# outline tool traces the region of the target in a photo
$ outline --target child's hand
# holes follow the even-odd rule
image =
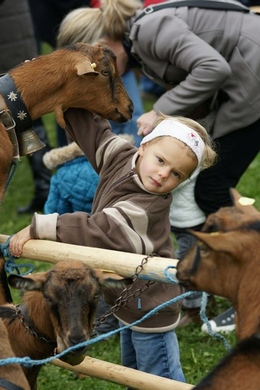
[[[20,257],[22,253],[24,244],[29,240],[31,239],[30,232],[30,225],[29,225],[10,238],[9,249],[12,255],[16,257]]]

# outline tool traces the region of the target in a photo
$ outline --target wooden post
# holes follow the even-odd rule
[[[53,263],[64,260],[79,260],[86,263],[93,268],[106,269],[110,270],[119,275],[130,277],[135,273],[136,267],[140,266],[142,259],[146,256],[125,252],[115,251],[90,247],[74,245],[44,240],[30,240],[24,245],[23,252],[21,257],[34,260],[38,260]],[[178,260],[168,258],[154,257],[148,259],[148,261],[140,275],[140,279],[151,280],[167,283],[171,282],[169,278],[174,279],[176,272],[174,268],[167,269],[167,275],[164,273],[168,266],[172,267],[176,267]],[[0,243],[5,243],[8,237],[7,235],[0,235]]]
[[[57,366],[81,374],[85,374],[100,379],[115,383],[135,389],[142,390],[189,390],[194,387],[192,385],[168,379],[136,370],[90,357],[85,357],[84,361],[80,364],[76,366],[72,366],[58,359],[55,360],[51,363]]]

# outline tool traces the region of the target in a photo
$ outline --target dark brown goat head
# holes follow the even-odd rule
[[[23,277],[12,275],[9,276],[9,285],[24,292],[24,301],[26,306],[30,311],[28,314],[35,324],[37,328],[47,335],[53,335],[57,343],[57,349],[59,353],[70,347],[86,341],[90,338],[98,300],[103,287],[116,287],[123,288],[133,280],[129,279],[123,279],[117,275],[105,273],[99,270],[93,270],[87,265],[79,261],[59,261],[50,271],[38,273]],[[87,349],[84,347],[74,351],[75,354],[81,354]],[[47,327],[52,328],[47,331]]]
[[[33,120],[34,120],[47,113],[54,112],[57,120],[61,127],[65,128],[65,124],[63,116],[63,112],[72,107],[85,109],[108,119],[118,122],[124,122],[131,119],[133,110],[133,104],[123,84],[117,68],[116,57],[109,47],[102,45],[89,45],[85,43],[76,43],[76,44],[59,49],[47,55],[40,56],[33,61],[23,64],[9,72],[12,77]]]
[[[260,214],[252,205],[244,206],[239,203],[239,194],[233,190],[235,206],[233,207],[222,208],[217,212],[208,217],[202,232],[191,231],[198,241],[178,264],[176,275],[181,285],[191,290],[205,291],[212,294],[222,296],[229,299],[235,308],[237,313],[237,335],[240,339],[251,336],[255,333],[260,330],[260,286],[259,282],[260,276],[259,258],[260,248]]]

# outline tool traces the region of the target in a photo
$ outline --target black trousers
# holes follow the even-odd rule
[[[257,155],[260,150],[260,119],[245,128],[233,132],[215,140],[217,145],[218,161],[214,166],[201,172],[198,177],[195,188],[195,199],[201,209],[208,215],[216,211],[221,207],[232,206],[232,199],[230,195],[230,188],[235,188],[247,168]]]

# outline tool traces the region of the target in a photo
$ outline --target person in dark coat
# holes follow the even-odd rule
[[[34,34],[33,25],[29,6],[27,0],[20,0],[14,5],[13,0],[3,0],[0,5],[0,47],[1,51],[0,62],[0,73],[6,73],[11,69],[23,62],[37,56],[37,46]],[[51,175],[49,170],[45,167],[42,161],[42,155],[50,148],[45,128],[41,119],[34,122],[34,130],[40,139],[45,143],[46,147],[34,153],[28,157],[33,175],[34,185],[34,193],[33,198],[29,205],[17,209],[18,213],[32,213],[36,211],[41,211],[48,195]]]

